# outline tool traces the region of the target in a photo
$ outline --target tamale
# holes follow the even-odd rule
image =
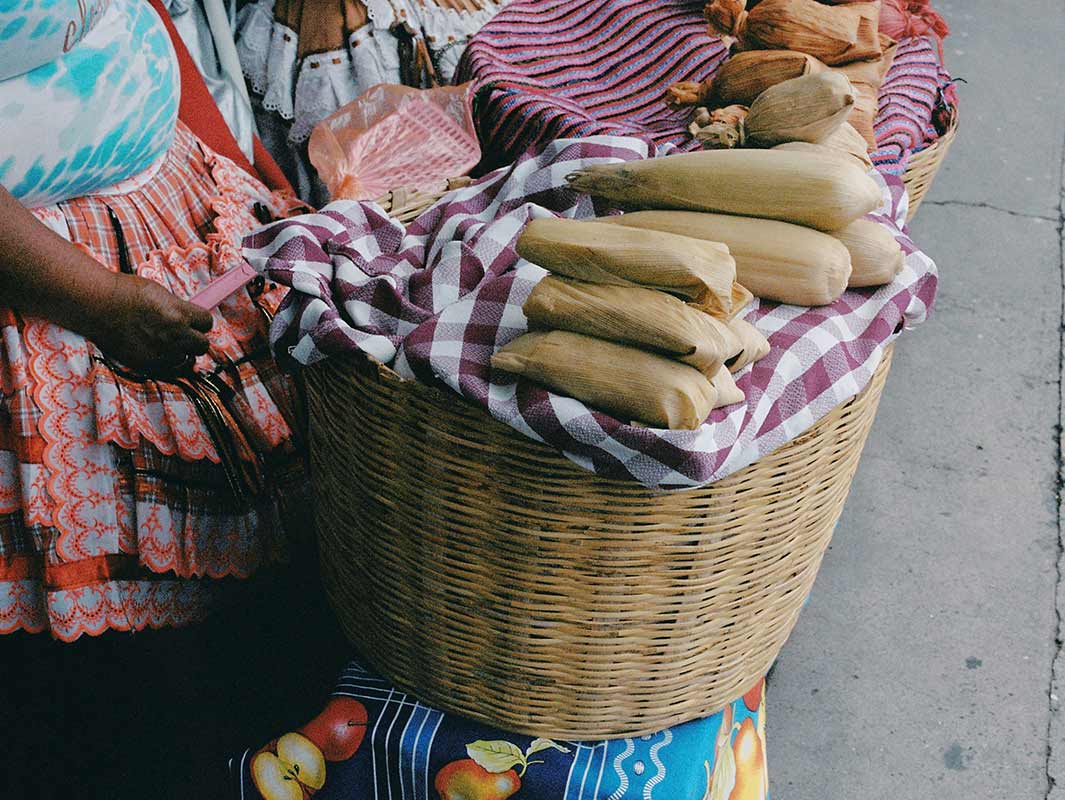
[[[515,339],[493,355],[491,361],[493,367],[537,382],[558,393],[573,397],[608,413],[625,422],[638,421],[662,428],[695,430],[704,422],[716,404],[717,394],[709,379],[695,368],[647,351],[567,331],[529,332]]]
[[[616,227],[593,222],[554,218],[531,221],[518,239],[517,250],[520,256],[556,274],[587,282],[619,286],[640,286],[668,292],[688,300],[709,311],[728,315],[732,306],[732,287],[735,280],[735,263],[724,244],[654,231],[628,230],[622,235]]]
[[[702,82],[679,82],[668,89],[668,101],[674,105],[702,105],[713,108],[735,105],[750,106],[758,96],[771,87],[786,80],[825,71],[827,67],[815,58],[805,53],[783,50],[753,50],[735,54],[725,61],[713,76]]]
[[[835,230],[877,208],[881,201],[880,188],[857,163],[830,153],[823,155],[759,149],[736,149],[728,150],[705,150],[617,164],[595,164],[565,176],[572,188],[629,207],[707,211],[782,220],[826,231]],[[756,293],[755,288],[741,281]]]
[[[847,120],[859,133],[865,141],[870,151],[876,149],[877,144],[875,134],[875,121],[879,108],[879,102],[878,89],[872,85],[861,81],[852,81],[855,93],[855,101]]]
[[[760,360],[769,354],[770,346],[765,336],[752,324],[742,319],[736,318],[728,324],[742,344],[743,348],[741,353],[738,357],[727,364],[731,372],[735,373],[747,366]]]
[[[891,282],[904,267],[905,257],[897,240],[885,226],[875,221],[867,219],[859,219],[831,235],[840,240],[851,254],[852,271],[848,287],[866,287],[880,285]]]
[[[848,78],[835,72],[825,72],[787,80],[769,88],[757,97],[747,113],[740,112],[741,106],[729,106],[737,112],[727,114],[717,111],[710,113],[711,123],[698,131],[695,137],[708,149],[738,147],[770,148],[782,143],[797,141],[817,142],[833,134],[845,121],[855,102],[855,93]]]
[[[850,256],[846,248],[831,235],[788,223],[734,215],[680,211],[640,211],[603,219],[604,223],[656,230],[727,243],[735,260],[738,278],[744,286],[759,297],[799,305],[824,305],[836,301],[846,288],[852,271]],[[833,151],[831,158],[850,161]]]
[[[856,94],[856,102],[847,120],[862,135],[870,150],[877,147],[874,129],[875,119],[879,110],[879,95],[880,89],[893,62],[897,44],[891,41],[879,59],[855,62],[844,66],[832,68],[832,71],[846,76],[851,82]]]
[[[705,11],[711,34],[740,50],[791,50],[809,54],[830,66],[848,64],[855,61],[877,58],[882,54],[882,42],[878,31],[879,2],[859,2],[842,5],[825,5],[814,0],[762,0],[747,13],[744,0],[711,0],[706,6]]]
[[[712,377],[724,363],[739,354],[742,345],[726,324],[668,294],[644,288],[592,284],[548,275],[536,286],[522,308],[532,328],[565,330],[619,343],[637,346],[676,358]]]
[[[869,146],[864,137],[849,123],[845,122],[835,131],[827,137],[815,143],[799,142],[790,142],[779,145],[772,149],[817,153],[824,153],[826,148],[836,154],[853,157],[866,170],[871,169],[873,165],[869,155]]]
[[[736,404],[745,400],[745,394],[738,387],[732,374],[727,367],[723,366],[713,377],[711,381],[717,393],[715,408]]]

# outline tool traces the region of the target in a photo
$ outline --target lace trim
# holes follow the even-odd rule
[[[0,635],[21,631],[38,634],[48,629],[54,638],[69,643],[84,635],[97,636],[109,630],[132,631],[184,626],[202,620],[223,591],[222,587],[197,581],[113,581],[67,590],[47,592],[38,580],[0,582]]]
[[[453,11],[441,8],[430,0],[424,5],[378,0],[367,3],[369,23],[350,35],[347,47],[298,59],[297,33],[273,18],[273,0],[260,0],[243,13],[239,26],[237,43],[244,73],[261,108],[275,114],[291,124],[287,134],[288,143],[297,149],[307,140],[316,124],[376,84],[400,82],[400,62],[398,41],[390,30],[397,20],[407,21],[426,44],[441,81],[450,82],[469,39],[502,8],[502,4],[489,2],[478,12]]]

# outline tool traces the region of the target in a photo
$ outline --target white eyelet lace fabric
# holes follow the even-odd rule
[[[289,175],[295,184],[302,186],[314,171],[307,161],[305,144],[316,124],[378,83],[401,83],[400,42],[391,29],[399,22],[406,22],[416,39],[423,41],[435,66],[438,82],[450,83],[468,40],[506,4],[485,0],[484,8],[475,12],[455,11],[442,8],[428,0],[365,0],[368,22],[349,36],[346,48],[298,57],[298,33],[274,19],[274,0],[256,0],[244,7],[238,15],[235,38],[241,65],[259,112],[265,111],[281,117],[276,127],[285,129],[284,136],[263,137],[274,151],[283,140],[289,152],[273,154],[280,164],[299,164],[300,181]]]

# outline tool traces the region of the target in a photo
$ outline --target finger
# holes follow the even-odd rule
[[[184,332],[178,340],[178,348],[182,355],[202,355],[207,352],[210,346],[209,339],[205,334],[191,329]]]
[[[186,318],[189,325],[196,330],[206,333],[211,330],[213,323],[213,316],[210,311],[190,303],[187,303],[187,314]]]

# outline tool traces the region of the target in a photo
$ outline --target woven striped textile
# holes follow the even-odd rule
[[[475,81],[478,91],[475,112],[487,168],[508,164],[529,148],[539,148],[556,139],[602,134],[636,136],[658,145],[671,144],[687,150],[698,148],[687,130],[691,109],[669,109],[664,102],[665,90],[676,81],[701,80],[711,76],[729,55],[719,40],[709,36],[699,0],[514,0],[472,39],[456,74],[456,82]],[[884,143],[876,153],[876,163],[881,170],[900,175],[911,152],[933,141],[937,135],[932,123],[933,110],[950,78],[939,66],[934,45],[924,38],[901,41],[896,62],[885,84],[876,128]]]
[[[880,90],[878,115],[874,124],[878,147],[871,155],[874,164],[881,172],[902,175],[912,154],[928,146],[937,140],[940,134],[936,127],[937,111],[947,104],[957,105],[952,79],[940,61],[936,41],[928,36],[901,40],[891,69]]]

